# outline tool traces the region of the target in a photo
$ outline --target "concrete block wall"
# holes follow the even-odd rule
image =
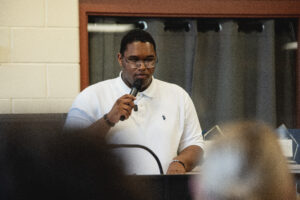
[[[79,25],[78,0],[0,0],[0,114],[9,113],[63,113],[67,112],[76,96],[79,92]]]

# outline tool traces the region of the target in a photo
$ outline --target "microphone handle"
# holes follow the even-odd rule
[[[138,89],[135,87],[133,87],[130,92],[129,94],[135,96],[135,98],[138,92]]]
[[[125,120],[125,116],[123,114],[120,118],[121,121],[124,121]]]
[[[135,87],[133,87],[130,92],[129,94],[135,96],[135,98],[138,92],[138,89]],[[125,116],[123,114],[120,118],[121,121],[124,121],[125,120]]]

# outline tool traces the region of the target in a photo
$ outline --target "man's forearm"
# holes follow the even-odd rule
[[[110,129],[111,127],[104,118],[105,117],[102,117],[87,128],[86,131],[90,134],[97,136],[101,138],[105,138],[105,137]]]
[[[192,170],[202,158],[203,154],[203,152],[202,148],[196,145],[193,145],[186,148],[179,153],[179,155],[172,159],[174,160],[178,160],[184,163],[186,172],[188,172]]]

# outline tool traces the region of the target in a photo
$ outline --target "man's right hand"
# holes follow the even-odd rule
[[[134,107],[134,100],[136,99],[134,96],[127,94],[125,95],[124,95],[118,99],[117,100],[113,106],[109,113],[107,113],[107,117],[112,123],[116,123],[120,120],[121,116],[124,116],[126,121],[126,119],[128,119],[131,114],[131,112]]]

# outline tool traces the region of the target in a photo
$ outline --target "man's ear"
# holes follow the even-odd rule
[[[121,53],[118,53],[117,55],[118,61],[120,66],[123,67],[122,62],[122,57]]]

